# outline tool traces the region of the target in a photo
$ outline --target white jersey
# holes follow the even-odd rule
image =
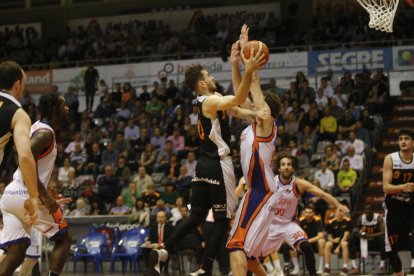
[[[278,189],[276,193],[277,197],[275,207],[275,215],[272,224],[288,223],[295,219],[297,212],[297,207],[300,196],[295,177],[293,175],[289,184],[282,184],[279,178],[279,174],[274,177]]]
[[[56,141],[54,136],[53,142],[47,150],[38,158],[37,163],[37,168],[39,179],[43,184],[46,188],[50,180],[54,165],[57,154],[57,150]],[[48,125],[37,120],[32,126],[30,132],[31,137],[35,132],[39,130],[44,129],[51,131],[55,137],[55,135],[53,129]],[[18,168],[13,176],[13,180],[18,182],[23,183],[23,179],[22,177],[20,168]]]
[[[361,222],[362,226],[376,226],[378,223],[379,214],[378,213],[374,213],[373,219],[370,221],[368,221],[367,217],[364,213],[362,216]]]
[[[243,173],[246,183],[249,188],[270,191],[276,191],[276,187],[274,184],[274,173],[271,165],[274,153],[275,153],[275,147],[274,143],[276,138],[276,127],[274,124],[271,136],[263,138],[255,136],[255,125],[250,125],[241,132],[241,138],[240,153],[241,157],[240,159],[242,166]]]

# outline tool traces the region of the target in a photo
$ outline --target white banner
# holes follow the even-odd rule
[[[166,24],[168,24],[173,31],[180,31],[192,25],[197,17],[201,15],[213,17],[214,20],[218,20],[218,18],[226,20],[230,24],[255,23],[263,26],[268,18],[270,11],[274,14],[275,18],[280,21],[280,3],[267,3],[265,4],[229,6],[210,8],[206,8],[183,10],[136,14],[117,16],[91,18],[73,19],[68,22],[72,30],[76,30],[80,26],[91,28],[99,26],[103,32],[109,23],[114,24],[122,23],[123,24],[131,24],[137,27],[144,26],[150,21],[162,21]]]
[[[99,71],[100,78],[105,80],[109,87],[118,82],[122,83],[127,82],[131,82],[132,86],[139,88],[143,85],[151,85],[155,81],[160,81],[161,77],[166,77],[173,80],[178,84],[184,80],[184,74],[186,67],[199,63],[207,69],[222,86],[226,87],[231,81],[231,66],[229,61],[223,62],[221,58],[207,58],[205,59],[197,59],[173,61],[167,61],[147,63],[127,64],[118,65],[98,66],[95,68]],[[260,75],[263,80],[271,78],[293,78],[297,71],[301,71],[306,75],[308,74],[307,69],[308,56],[306,52],[301,52],[297,53],[292,53],[274,54],[270,55],[269,61],[265,67],[260,70]],[[83,72],[86,68],[79,68],[57,69],[53,70],[53,83],[58,86],[60,92],[66,92],[68,87],[72,86],[81,91],[83,84]]]
[[[392,49],[393,55],[393,69],[396,70],[414,70],[414,46],[404,46],[400,47],[393,47]]]

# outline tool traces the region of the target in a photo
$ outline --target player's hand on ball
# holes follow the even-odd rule
[[[26,222],[30,225],[34,224],[36,222],[38,213],[38,199],[34,197],[30,197],[24,201],[24,207],[26,211],[26,215],[28,215],[28,218]]]
[[[230,54],[231,59],[231,63],[235,65],[239,65],[240,57],[240,42],[239,40],[232,44],[231,51],[231,56]]]
[[[265,55],[263,55],[260,49],[255,55],[254,52],[255,50],[252,46],[250,49],[250,55],[248,59],[246,59],[244,55],[242,55],[245,65],[245,70],[247,71],[251,71],[256,69],[260,67],[264,61],[265,59]]]
[[[244,25],[242,26],[239,38],[240,43],[240,47],[242,48],[246,45],[248,41],[248,36],[249,28],[246,24],[242,24]]]

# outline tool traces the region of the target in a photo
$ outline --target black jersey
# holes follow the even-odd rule
[[[408,182],[414,182],[414,158],[411,158],[411,162],[404,162],[400,156],[399,152],[395,152],[390,155],[392,162],[392,180],[391,184],[396,185],[402,185]],[[386,206],[387,208],[394,207],[400,207],[407,206],[413,204],[413,199],[414,193],[400,192],[402,193],[386,195],[385,200]]]
[[[15,113],[22,105],[11,95],[7,93],[0,91],[0,116],[1,120],[0,129],[0,172],[2,171],[8,159],[10,153],[12,149],[13,141],[12,137],[13,133],[13,130],[11,126],[12,120]]]
[[[198,131],[200,139],[200,153],[202,157],[208,157],[212,159],[219,159],[229,155],[230,153],[230,146],[229,148],[230,139],[229,118],[226,111],[217,111],[217,118],[212,119],[205,117],[202,113],[202,105],[207,96],[198,96],[197,101],[199,113],[198,120]]]
[[[319,232],[323,232],[323,227],[321,218],[318,216],[314,215],[312,220],[309,222],[305,220],[307,219],[303,216],[299,218],[299,223],[301,227],[306,233],[309,239],[317,236]]]

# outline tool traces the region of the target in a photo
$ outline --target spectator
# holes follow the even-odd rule
[[[86,165],[88,157],[85,151],[81,147],[80,143],[75,143],[74,147],[74,151],[71,152],[69,157],[71,162],[71,164],[75,169],[75,171],[79,174],[83,172],[84,168]]]
[[[146,208],[144,201],[141,199],[137,199],[133,208],[132,209],[131,214],[129,218],[129,222],[132,224],[135,223],[140,225],[141,227],[146,228],[150,225],[150,210],[147,206]]]
[[[71,114],[73,115],[69,117],[72,118],[78,113],[79,105],[78,94],[77,96],[76,90],[75,88],[70,86],[69,88],[68,86],[68,90],[64,95],[65,100],[67,105],[68,105],[70,111],[70,115]]]
[[[129,168],[129,167],[126,166],[126,162],[125,158],[121,157],[119,157],[116,165],[114,171],[115,176],[119,179],[119,183],[121,187],[123,187],[129,183],[129,180],[131,176],[131,172]]]
[[[365,146],[364,142],[356,137],[356,135],[355,131],[350,131],[349,134],[349,138],[350,146],[354,147],[355,150],[355,154],[359,155],[363,157],[365,156]]]
[[[126,215],[130,214],[131,210],[126,204],[125,206],[124,200],[122,196],[118,196],[116,199],[116,205],[110,209],[109,215]]]
[[[170,157],[169,165],[167,171],[166,169],[165,174],[170,181],[175,181],[179,174],[180,163],[177,158],[178,158],[176,154],[172,154]]]
[[[151,207],[150,208],[155,206],[157,203],[157,202],[161,197],[160,193],[159,192],[155,190],[155,186],[153,185],[149,185],[147,190],[143,195],[142,197],[147,206]]]
[[[178,196],[179,196],[177,191],[175,191],[175,188],[172,182],[167,182],[167,183],[165,186],[165,191],[163,192],[161,192],[161,197],[164,201],[166,203],[167,207],[171,208],[175,203]]]
[[[122,192],[122,196],[126,205],[131,208],[135,206],[135,203],[137,199],[141,197],[141,193],[140,195],[137,190],[136,185],[134,182],[132,182],[128,184],[128,188],[123,190]]]
[[[290,136],[295,137],[298,133],[299,128],[299,124],[294,113],[293,112],[289,112],[286,117],[285,130]]]
[[[176,198],[175,205],[172,209],[171,207],[172,220],[172,224],[175,226],[177,221],[178,221],[182,218],[181,211],[180,212],[181,207],[185,206],[185,198],[181,196],[179,196]]]
[[[129,143],[132,145],[135,145],[140,137],[140,128],[136,125],[134,120],[129,118],[127,127],[125,128],[124,135],[125,140],[130,142]]]
[[[189,151],[187,155],[187,159],[185,160],[184,165],[187,169],[187,176],[193,177],[195,173],[195,168],[197,164],[196,156],[194,152],[193,151]]]
[[[84,199],[82,198],[78,198],[76,201],[76,208],[69,213],[69,216],[77,217],[82,216],[86,216],[88,213],[89,215],[89,209],[88,211],[87,205]]]
[[[84,173],[89,174],[93,174],[95,178],[96,178],[99,172],[99,167],[101,164],[102,157],[101,154],[100,145],[97,143],[93,143],[92,145],[92,149],[91,154],[88,155],[88,158],[87,163],[85,167]]]
[[[325,147],[325,160],[327,163],[329,169],[336,174],[339,169],[340,159],[338,155],[334,153],[334,145],[329,145]]]
[[[174,149],[172,141],[166,141],[164,148],[160,150],[156,162],[154,166],[154,172],[165,172],[168,168],[169,170],[169,162],[172,155],[176,153],[175,149]]]
[[[185,151],[190,152],[188,151],[192,151],[196,153],[196,156],[198,156],[199,150],[200,141],[197,129],[195,126],[191,126],[193,127],[190,127],[185,138]]]
[[[348,138],[348,136],[349,132],[355,130],[355,121],[352,117],[351,113],[349,110],[345,110],[344,113],[344,115],[342,119],[338,121],[338,132],[342,133],[342,134],[344,138]]]
[[[180,168],[178,177],[177,177],[175,182],[174,183],[176,187],[178,194],[183,197],[188,201],[189,199],[189,191],[191,187],[191,183],[193,176],[189,176],[187,172],[187,169],[185,165],[182,165]]]
[[[351,188],[355,185],[357,179],[357,175],[355,171],[351,168],[350,169],[350,164],[348,159],[346,159],[342,162],[342,166],[337,175],[337,185],[340,191],[340,193],[343,193],[350,192]]]
[[[85,91],[86,101],[86,110],[84,111],[93,111],[93,106],[95,93],[98,87],[99,74],[94,65],[92,62],[88,62],[88,67],[85,71],[84,76]]]
[[[320,88],[322,89],[323,93],[324,96],[329,99],[334,95],[334,91],[332,87],[326,78],[327,77],[322,77],[320,81]]]
[[[330,101],[330,112],[332,116],[336,118],[337,121],[340,121],[342,119],[344,112],[344,110],[342,108],[338,106],[337,101],[335,98],[332,98],[328,101]]]
[[[153,146],[155,150],[162,149],[164,146],[165,142],[165,138],[162,134],[161,129],[158,127],[157,126],[154,130],[154,134],[151,138],[151,143]]]
[[[156,205],[151,209],[151,215],[150,221],[154,221],[151,218],[154,218],[155,220],[156,214],[157,214],[161,211],[165,212],[168,221],[172,215],[171,212],[170,208],[165,204],[164,200],[160,198],[156,201]]]
[[[143,152],[145,149],[146,145],[150,143],[151,139],[149,136],[149,132],[147,127],[143,127],[141,130],[141,134],[139,139],[135,142],[135,150],[138,152]]]
[[[139,160],[139,164],[140,166],[144,166],[147,172],[152,173],[152,170],[157,158],[157,155],[153,148],[153,146],[151,143],[147,143],[145,146],[145,150],[141,153]]]
[[[335,213],[335,217],[328,222],[325,227],[328,236],[325,247],[325,266],[323,275],[329,275],[330,271],[330,264],[331,252],[337,255],[341,253],[343,259],[343,263],[342,274],[343,272],[346,276],[348,272],[349,251],[348,246],[348,242],[350,234],[352,228],[350,220],[343,212],[343,211],[338,209]]]
[[[105,173],[98,181],[98,194],[99,196],[105,203],[112,204],[116,198],[118,194],[119,185],[119,181],[117,177],[115,175],[114,177],[113,168],[111,165],[105,165],[104,171]]]
[[[304,99],[308,98],[311,102],[312,101],[315,99],[315,92],[314,88],[313,88],[309,86],[309,82],[306,78],[302,83],[300,87],[299,92],[300,99]]]
[[[118,150],[115,149],[112,141],[109,141],[106,146],[106,148],[102,153],[101,158],[101,167],[107,166],[108,165],[112,166],[115,165],[116,161],[118,160],[119,154]]]
[[[344,94],[342,92],[342,88],[341,86],[337,86],[335,89],[335,94],[331,97],[336,100],[337,104],[337,106],[343,110],[346,109],[348,100],[348,97]]]
[[[318,140],[326,140],[334,142],[336,138],[337,128],[337,119],[331,115],[331,112],[330,107],[325,107],[324,110],[324,116],[320,121],[320,128],[319,130],[320,134],[320,139]]]
[[[137,192],[141,195],[147,192],[149,186],[153,185],[153,181],[151,177],[148,175],[144,166],[140,166],[138,169],[138,174],[134,176],[132,181],[136,184]]]
[[[359,120],[358,119],[355,123],[355,130],[356,138],[363,141],[366,147],[367,146],[370,150],[372,147],[372,142],[371,144],[370,134],[367,129],[364,128],[361,121]]]
[[[153,224],[150,228],[149,232],[148,241],[150,244],[150,248],[155,249],[159,249],[163,248],[164,243],[168,238],[171,234],[173,230],[173,226],[171,224],[167,223],[167,217],[165,211],[161,211],[156,214],[156,223]]]
[[[327,167],[327,162],[324,160],[322,160],[319,165],[320,169],[315,172],[314,178],[318,180],[320,184],[320,188],[328,193],[332,192],[335,185],[335,180],[333,172]]]
[[[192,111],[190,115],[189,116],[191,124],[191,125],[196,126],[197,126],[198,122],[198,109],[197,105],[193,105],[192,107]]]
[[[82,140],[82,136],[80,132],[76,132],[74,136],[74,140],[70,142],[66,148],[65,149],[65,153],[68,154],[69,154],[75,150],[75,144],[79,143],[82,150],[84,146],[84,142]]]
[[[60,183],[61,185],[69,180],[68,174],[72,171],[75,172],[75,170],[73,166],[71,164],[70,158],[66,157],[64,160],[64,166],[59,168],[58,175],[58,179]]]
[[[347,154],[342,158],[340,166],[342,167],[344,160],[349,160],[350,164],[350,167],[358,172],[358,173],[362,171],[364,166],[364,161],[362,156],[355,154],[355,150],[353,146],[349,146],[347,149]]]
[[[329,102],[328,98],[324,95],[323,96],[323,92],[322,88],[319,88],[317,91],[315,101],[319,110],[324,110],[326,106],[327,107]]]

